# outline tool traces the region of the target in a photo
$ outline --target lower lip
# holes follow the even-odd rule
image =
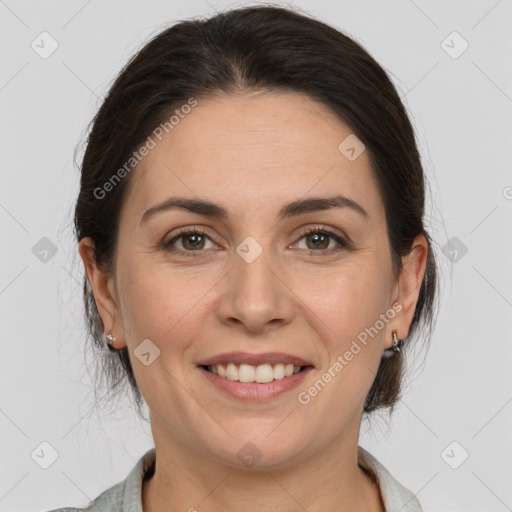
[[[237,381],[233,381],[215,374],[201,367],[197,367],[209,381],[222,391],[236,398],[251,401],[261,401],[278,396],[292,389],[300,384],[308,373],[314,368],[310,366],[291,376],[280,379],[276,379],[267,383],[244,383]]]

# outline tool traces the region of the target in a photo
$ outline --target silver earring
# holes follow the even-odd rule
[[[393,340],[392,347],[395,352],[400,352],[399,341],[397,335],[397,331],[395,330],[392,331]]]
[[[401,340],[398,339],[397,332],[398,331],[394,330],[392,332],[393,343],[392,341],[392,347],[384,350],[382,356],[383,358],[387,359],[394,356],[396,353],[400,353],[400,350]]]
[[[108,340],[107,343],[107,348],[109,348],[111,350],[115,350],[113,346],[113,345],[116,340],[116,339],[112,334],[108,334],[104,337]]]

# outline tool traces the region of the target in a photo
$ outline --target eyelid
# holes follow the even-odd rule
[[[205,237],[215,243],[213,240],[204,229],[196,226],[187,226],[179,229],[174,233],[172,235],[168,240],[164,240],[162,243],[163,248],[168,248],[172,243],[176,241],[181,237],[185,235],[197,234]],[[195,252],[201,252],[200,250]],[[189,252],[194,252],[192,251],[186,251]]]
[[[312,253],[329,253],[343,248],[347,249],[351,249],[353,246],[351,239],[347,235],[332,228],[318,224],[314,225],[316,226],[303,228],[297,236],[297,240],[292,245],[297,244],[301,239],[310,234],[319,233],[324,234],[335,240],[338,246],[325,250],[319,250],[305,249]],[[169,250],[170,246],[182,237],[186,235],[198,234],[207,238],[215,245],[219,246],[204,229],[196,226],[186,226],[177,230],[169,240],[162,242],[163,249]],[[174,249],[178,252],[197,253],[205,252],[205,250],[189,251],[184,251],[180,249]]]
[[[339,247],[327,250],[321,251],[309,250],[310,252],[327,253],[334,251],[341,248],[352,249],[353,245],[352,240],[343,232],[330,227],[318,224],[313,227],[306,227],[299,233],[297,242],[299,241],[305,236],[310,234],[319,233],[328,235],[336,241]]]

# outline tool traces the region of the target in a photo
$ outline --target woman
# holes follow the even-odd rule
[[[436,293],[436,263],[424,224],[424,178],[413,130],[399,96],[385,72],[360,45],[330,26],[290,10],[274,7],[250,7],[219,14],[205,21],[185,21],[166,30],[149,42],[120,73],[94,120],[83,161],[80,191],[75,212],[76,233],[85,270],[84,295],[91,335],[114,386],[121,372],[131,385],[140,412],[142,397],[148,406],[155,448],[144,454],[125,480],[102,493],[88,508],[113,511],[298,511],[421,511],[417,498],[399,483],[379,461],[357,444],[362,416],[384,407],[392,410],[399,397],[404,356],[414,335],[422,325],[423,342],[432,323]]]

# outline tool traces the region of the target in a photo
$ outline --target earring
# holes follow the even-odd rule
[[[392,338],[393,340],[391,348],[388,348],[383,351],[382,357],[386,359],[393,357],[396,353],[400,353],[400,347],[402,343],[402,341],[398,339],[397,332],[398,331],[394,330],[392,332]]]
[[[400,348],[399,345],[400,343],[397,336],[397,331],[393,329],[392,334],[393,340],[392,347],[395,352],[400,352]]]
[[[112,334],[107,334],[105,337],[107,341],[106,344],[107,348],[110,350],[116,350],[113,345],[115,343],[116,339]]]

